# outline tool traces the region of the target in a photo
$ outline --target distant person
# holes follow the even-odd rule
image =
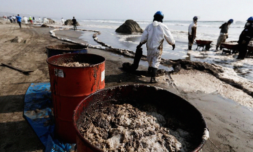
[[[27,23],[28,25],[28,17],[24,16],[23,19],[26,25]]]
[[[49,20],[48,19],[44,17],[43,20],[44,25],[45,24],[49,23]]]
[[[197,24],[198,18],[196,15],[193,19],[193,23],[190,24],[188,28],[188,50],[192,50],[192,46],[196,37],[197,29]]]
[[[219,38],[218,38],[216,46],[216,50],[218,50],[219,46],[221,50],[220,44],[221,46],[221,43],[224,43],[228,37],[228,33],[229,27],[233,22],[233,19],[230,19],[229,21],[222,24],[219,28],[221,29],[220,32]]]
[[[63,26],[65,22],[65,21],[62,17],[61,22]]]
[[[35,17],[33,17],[33,22],[35,22]]]
[[[248,45],[251,40],[253,37],[253,17],[250,17],[247,21],[246,25],[245,25],[244,29],[240,35],[238,43],[238,46],[239,54],[237,59],[244,59],[246,57],[247,53]]]
[[[12,19],[13,23],[16,23],[16,18],[13,14]]]
[[[42,21],[40,17],[38,19],[39,24],[40,23],[42,22]]]
[[[77,22],[75,18],[76,17],[73,17],[72,21],[73,27],[74,25],[74,30],[78,29],[77,28],[76,25],[77,27]]]
[[[30,15],[29,20],[30,24],[33,24],[33,21],[31,16]]]
[[[147,51],[147,58],[149,65],[148,72],[149,72],[151,76],[150,83],[156,83],[156,79],[155,79],[158,67],[159,67],[161,61],[161,57],[163,50],[163,44],[164,40],[174,48],[172,50],[176,49],[175,48],[175,41],[172,34],[171,33],[166,25],[162,23],[163,21],[164,16],[162,12],[158,10],[154,15],[153,23],[149,24],[144,31],[141,38],[140,43],[137,47],[137,51],[141,51],[141,52],[136,52],[136,54],[135,58],[139,58],[143,55],[142,54],[141,46],[146,43]],[[136,67],[134,66],[136,65],[131,65],[132,68]],[[133,69],[131,70],[135,70],[137,69]]]
[[[19,25],[21,29],[21,25],[22,19],[19,15],[19,13],[16,17],[17,22]]]
[[[13,16],[9,16],[8,18],[12,24],[12,21],[13,23],[12,17]]]

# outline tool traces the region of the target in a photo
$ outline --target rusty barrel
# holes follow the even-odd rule
[[[51,88],[55,119],[56,129],[56,135],[63,141],[71,143],[75,143],[75,132],[73,124],[73,112],[75,108],[79,103],[83,99],[89,95],[105,87],[105,58],[101,56],[92,54],[64,54],[60,55],[53,56],[47,59],[49,71]],[[90,65],[86,67],[69,67],[61,66],[58,64],[72,62],[89,63]]]
[[[93,145],[85,138],[80,134],[79,130],[83,121],[82,119],[82,115],[89,115],[94,109],[101,108],[105,105],[110,105],[110,101],[117,101],[121,103],[129,103],[135,105],[139,105],[150,104],[155,107],[159,111],[166,111],[164,115],[168,121],[166,126],[171,126],[179,128],[186,129],[192,135],[190,139],[188,139],[192,147],[188,151],[196,152],[200,151],[208,138],[204,137],[209,137],[209,133],[204,119],[201,113],[191,104],[182,98],[168,91],[161,88],[142,85],[126,85],[124,86],[120,86],[109,88],[104,89],[96,92],[87,97],[79,103],[74,112],[73,121],[75,129],[76,136],[77,148],[78,152],[102,152],[102,150]]]
[[[47,54],[48,58],[55,55],[64,54],[77,53],[81,54],[79,53],[87,53],[87,47],[80,45],[75,45],[63,44],[61,45],[47,46],[46,48],[47,50]]]

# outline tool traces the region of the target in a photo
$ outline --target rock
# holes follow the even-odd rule
[[[65,21],[65,25],[73,25],[72,20],[73,19],[69,19]],[[81,26],[80,25],[77,21],[77,26]]]
[[[16,38],[15,36],[15,38],[10,41],[14,43],[19,43],[24,39],[22,38],[17,36]]]
[[[55,21],[50,18],[47,18],[49,22],[49,24],[55,24]]]
[[[50,27],[48,25],[44,24],[42,24],[41,27]]]
[[[143,31],[140,27],[136,21],[132,20],[126,20],[124,24],[122,24],[118,29],[117,27],[116,32],[121,33],[127,34],[138,33],[143,33]]]

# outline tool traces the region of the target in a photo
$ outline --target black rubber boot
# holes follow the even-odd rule
[[[148,67],[148,74],[150,74],[151,76],[152,71],[152,67]]]
[[[151,69],[151,76],[150,83],[157,83],[156,79],[155,76],[156,78],[157,68],[150,67]]]

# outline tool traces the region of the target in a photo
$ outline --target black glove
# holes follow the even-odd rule
[[[175,48],[175,44],[173,45],[172,46],[172,50],[176,49]]]
[[[142,46],[141,42],[137,47],[137,49],[141,48]]]

